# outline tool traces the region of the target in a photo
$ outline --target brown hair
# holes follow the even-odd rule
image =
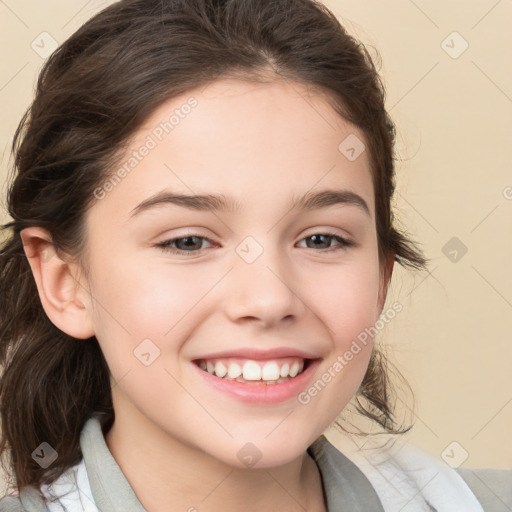
[[[95,200],[93,192],[111,170],[116,157],[142,122],[164,101],[222,77],[237,76],[253,80],[268,80],[269,74],[311,85],[324,91],[339,114],[362,130],[366,139],[374,187],[380,265],[390,253],[402,265],[421,270],[427,263],[420,250],[395,226],[390,202],[394,191],[394,127],[384,108],[384,89],[366,48],[346,32],[334,15],[317,0],[121,0],[94,16],[57,49],[45,64],[39,76],[35,98],[20,123],[13,139],[14,173],[8,193],[8,208],[13,221],[3,226],[6,234],[0,252],[0,362],[4,368],[0,380],[1,433],[0,452],[10,457],[9,466],[18,487],[50,483],[81,459],[79,440],[81,429],[93,412],[101,413],[103,432],[108,431],[114,419],[108,367],[95,337],[79,343],[53,325],[43,310],[19,233],[27,226],[39,226],[49,231],[57,250],[79,260],[87,244],[82,232],[85,213]],[[395,429],[386,360],[375,348],[366,374],[357,394],[358,410],[390,432],[403,432]],[[57,461],[44,470],[30,455],[41,442],[48,442],[58,453]]]

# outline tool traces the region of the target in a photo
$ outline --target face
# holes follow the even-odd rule
[[[379,294],[384,286],[379,269],[373,189],[367,152],[361,151],[364,135],[337,115],[322,96],[295,82],[292,86],[281,81],[263,84],[227,79],[177,97],[159,107],[135,135],[117,167],[118,175],[95,190],[98,199],[87,214],[89,311],[96,335],[111,371],[116,421],[121,418],[165,438],[202,452],[230,465],[242,467],[244,450],[260,455],[259,468],[279,465],[298,457],[332,422],[355,393],[364,376],[372,350],[372,340],[353,348],[358,335],[376,322],[380,312]],[[185,202],[182,195],[219,196],[215,199]],[[308,204],[299,200],[329,191]]]

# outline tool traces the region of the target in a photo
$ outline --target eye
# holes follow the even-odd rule
[[[169,239],[154,245],[165,251],[174,254],[189,256],[199,253],[204,250],[203,243],[205,241],[211,244],[217,245],[208,238],[193,234],[182,237]],[[319,250],[321,252],[331,252],[345,249],[355,245],[355,242],[346,239],[335,233],[318,233],[309,236],[302,239],[301,242],[306,241],[306,248]],[[330,243],[335,240],[339,246],[333,248]],[[307,244],[308,239],[313,243]],[[329,247],[321,247],[326,245]]]
[[[300,242],[310,240],[313,242],[312,246],[308,246],[308,248],[318,249],[324,252],[328,252],[340,250],[350,247],[355,245],[355,243],[335,233],[316,233],[305,238]],[[320,247],[326,244],[325,239],[327,239],[327,245],[331,246],[329,242],[334,240],[338,243],[338,247],[331,248],[331,249],[326,251],[324,247]],[[321,240],[324,239],[324,242]]]
[[[177,254],[189,255],[202,250],[201,246],[203,241],[211,242],[208,238],[199,236],[197,235],[191,234],[184,237],[169,239],[155,245],[165,251]],[[183,250],[179,248],[180,246],[185,248],[188,250]],[[178,248],[173,247],[175,243]]]

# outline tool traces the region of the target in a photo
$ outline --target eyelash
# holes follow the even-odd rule
[[[174,242],[188,238],[196,238],[206,240],[211,243],[214,243],[209,238],[194,234],[192,233],[181,237],[170,239],[154,245],[166,252],[171,252],[172,254],[176,254],[188,256],[199,253],[204,249],[189,251],[185,251],[171,247]],[[301,241],[311,238],[314,236],[326,236],[334,239],[340,244],[340,248],[328,249],[320,249],[320,252],[334,252],[340,250],[346,249],[355,245],[355,242],[342,237],[336,233],[326,232],[322,232],[320,233],[315,233],[304,238]]]

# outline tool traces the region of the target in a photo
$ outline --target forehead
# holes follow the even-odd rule
[[[124,167],[126,176],[109,192],[106,203],[124,208],[129,204],[133,206],[165,188],[184,194],[216,193],[234,197],[238,205],[257,206],[258,200],[262,203],[273,201],[289,204],[291,197],[296,198],[311,190],[331,188],[351,190],[363,196],[374,216],[373,188],[363,134],[339,115],[330,105],[326,96],[301,83],[277,80],[267,83],[258,83],[235,79],[223,79],[173,98],[160,105],[137,130],[114,170]]]

